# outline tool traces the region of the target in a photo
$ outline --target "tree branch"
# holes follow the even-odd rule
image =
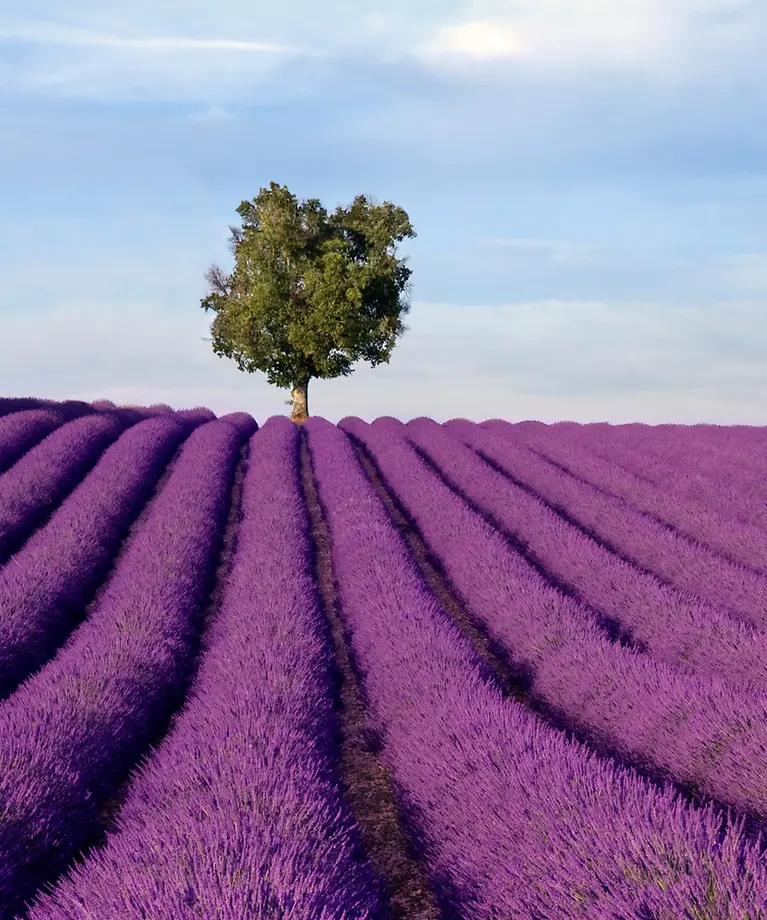
[[[204,277],[214,292],[224,296],[229,296],[231,287],[231,276],[226,275],[219,265],[211,265],[209,269],[205,272]]]

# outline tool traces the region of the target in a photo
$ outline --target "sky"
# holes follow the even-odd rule
[[[208,265],[232,268],[228,226],[239,221],[235,208],[273,181],[332,210],[362,193],[405,208],[418,235],[397,247],[413,271],[407,329],[386,366],[357,365],[352,377],[310,383],[309,411],[335,421],[345,416],[450,417],[663,423],[767,424],[767,57],[767,3],[761,0],[353,0],[242,2],[68,0],[5,0],[0,8],[0,314],[3,326],[0,395],[210,407],[217,414],[243,409],[259,420],[288,411],[288,393],[211,352],[210,315],[200,308]]]

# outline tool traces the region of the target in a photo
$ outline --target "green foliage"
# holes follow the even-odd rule
[[[214,353],[234,359],[241,371],[265,373],[270,383],[282,388],[305,386],[311,378],[332,378],[351,374],[355,361],[366,360],[373,366],[388,362],[397,338],[406,330],[401,318],[410,309],[402,294],[408,291],[411,271],[395,254],[396,243],[415,236],[406,211],[387,202],[376,206],[361,194],[346,208],[339,207],[330,215],[317,199],[299,200],[285,187],[272,182],[251,201],[243,201],[238,208],[243,227],[231,227],[230,247],[236,263],[230,275],[214,265],[205,274],[211,290],[200,306],[216,313],[211,329]]]

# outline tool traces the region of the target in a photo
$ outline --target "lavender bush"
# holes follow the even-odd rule
[[[398,431],[399,422],[382,418],[369,426],[357,419],[345,419],[339,424],[368,446],[385,479],[390,483],[473,617],[506,649],[513,668],[529,682],[530,691],[547,709],[601,750],[690,786],[726,805],[767,818],[767,776],[762,765],[767,759],[767,698],[740,693],[722,681],[704,680],[675,670],[658,661],[612,642],[579,603],[553,589],[499,534],[454,494],[425,466]]]
[[[307,517],[298,472],[298,429],[285,418],[270,419],[251,440],[234,565],[191,695],[173,730],[134,779],[115,828],[104,848],[94,853],[32,911],[29,920],[60,920],[97,916],[103,920],[145,915],[188,920],[202,916],[231,920],[255,917],[290,917],[298,920],[361,920],[382,915],[373,879],[360,857],[358,840],[333,771],[334,717],[328,663],[329,652],[313,580]]]
[[[482,460],[480,456],[437,423],[428,419],[417,419],[400,428],[407,438],[426,454],[448,481],[518,542],[519,546],[549,575],[608,622],[620,626],[636,646],[663,661],[704,676],[715,676],[754,691],[767,686],[767,634],[760,634],[715,607],[705,604],[693,595],[667,585],[616,556]]]
[[[4,473],[8,469],[31,448],[64,422],[64,418],[55,412],[47,409],[32,409],[13,413],[0,418],[0,473]]]
[[[95,402],[0,399],[0,564],[0,651],[0,920],[209,920],[439,920],[464,920],[767,920],[767,848],[752,832],[767,821],[767,563],[767,427],[594,425],[377,419],[376,423],[270,420],[260,431],[250,414]],[[427,547],[390,516],[380,493],[388,488]],[[384,485],[359,462],[357,450],[372,458]]]
[[[103,452],[125,429],[125,422],[116,414],[87,416],[68,423],[55,430],[29,451],[0,478],[0,563],[4,561],[39,524],[44,517],[72,490],[93,466]]]
[[[197,643],[200,613],[217,561],[217,552],[226,516],[229,495],[243,434],[226,422],[213,421],[198,428],[187,440],[169,479],[140,530],[122,558],[97,607],[53,660],[0,706],[0,917],[9,917],[49,879],[66,867],[78,850],[98,838],[103,808],[178,703]]]
[[[722,485],[735,485],[741,488],[764,482],[767,472],[764,449],[767,444],[764,428],[748,426],[730,426],[698,425],[690,426],[670,425],[652,426],[634,424],[621,426],[600,426],[600,439],[605,438],[614,443],[626,445],[639,454],[671,462],[683,472],[701,473]],[[570,424],[570,431],[577,434],[587,427]]]
[[[38,409],[45,406],[44,405],[50,401],[29,397],[14,398],[10,397],[0,397],[0,417],[23,411]]]
[[[723,829],[721,815],[709,808],[700,810],[686,806],[668,789],[658,789],[563,737],[513,701],[503,699],[473,651],[429,594],[390,518],[363,473],[342,431],[315,417],[305,424],[321,498],[333,538],[333,557],[341,607],[372,711],[378,719],[383,739],[382,755],[392,770],[407,808],[420,828],[427,865],[447,907],[466,920],[488,920],[501,917],[660,920],[762,920],[767,914],[767,873],[756,849],[740,840],[737,828]]]
[[[683,499],[666,489],[646,482],[619,467],[578,448],[576,440],[548,430],[531,435],[519,435],[514,427],[512,437],[572,475],[623,500],[634,509],[650,515],[657,520],[674,528],[679,532],[721,554],[738,564],[767,571],[767,532],[756,525],[739,522],[726,514]]]
[[[41,530],[36,532],[0,573],[0,686],[0,697],[8,696],[33,671],[52,657],[71,630],[79,621],[90,598],[105,576],[123,537],[151,492],[163,468],[187,432],[187,428],[171,419],[160,417],[139,423],[116,441]]]
[[[757,626],[767,625],[767,576],[728,561],[720,555],[673,532],[647,515],[634,510],[624,502],[570,476],[525,447],[519,446],[510,438],[499,435],[495,429],[485,428],[464,420],[452,420],[444,424],[447,430],[491,460],[516,481],[530,489],[552,507],[622,557],[674,585],[737,615],[745,621]]]
[[[589,432],[568,430],[569,436],[580,441],[594,454],[619,466],[638,477],[658,486],[683,500],[691,500],[742,522],[767,528],[767,502],[763,496],[755,502],[752,488],[728,481],[726,475],[727,459],[715,456],[692,465],[686,461],[691,452],[687,451],[673,463],[671,456],[646,452],[645,446],[652,433],[644,432],[631,438],[623,437],[619,439],[604,433],[601,425],[599,431]],[[582,430],[593,426],[580,426]]]

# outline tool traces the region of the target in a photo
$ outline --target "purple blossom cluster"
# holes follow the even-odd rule
[[[180,410],[172,411],[172,416],[177,420],[184,421],[196,426],[205,422],[214,420],[216,417],[212,410],[205,407],[196,407],[186,410]]]
[[[187,428],[171,418],[159,417],[145,420],[129,430],[106,450],[94,468],[55,512],[44,527],[38,530],[0,572],[0,687],[0,698],[7,696],[34,671],[55,655],[62,642],[82,618],[87,604],[106,574],[126,532],[149,496],[163,468],[187,432]]]
[[[363,471],[343,430],[315,417],[305,423],[315,476],[331,534],[334,569],[340,606],[370,708],[382,738],[381,754],[397,783],[403,807],[419,830],[426,867],[448,913],[469,920],[505,917],[598,920],[755,920],[767,917],[767,869],[756,848],[745,844],[734,826],[723,827],[718,811],[689,807],[668,788],[655,787],[543,723],[514,700],[504,699],[468,640],[463,637],[427,589],[412,557]],[[496,605],[497,619],[526,617],[525,598],[537,590],[531,579],[511,604],[503,581],[495,583],[485,570],[477,585],[484,602]],[[487,541],[469,517],[455,516],[450,538],[466,569],[479,568]],[[433,518],[442,518],[449,494],[432,487],[402,452],[390,451],[407,469],[403,481],[413,477]],[[386,425],[375,424],[368,439],[388,455],[383,442],[394,442]],[[552,629],[539,631],[540,645],[557,646],[556,617],[551,617]],[[368,435],[363,422],[342,422],[344,428]],[[489,548],[499,561],[507,550],[499,540]],[[593,650],[583,646],[580,665],[585,670]]]
[[[63,417],[53,411],[46,409],[30,409],[9,414],[0,418],[0,473],[4,473],[30,449],[64,422]]]
[[[758,689],[767,686],[767,635],[759,634],[716,607],[704,604],[695,596],[659,582],[656,578],[619,558],[482,460],[480,456],[434,421],[420,417],[401,427],[401,432],[425,454],[447,480],[496,526],[500,527],[559,586],[568,590],[610,625],[617,624],[634,645],[661,660],[704,676],[715,676],[746,688]],[[392,421],[392,429],[400,427]]]
[[[4,561],[41,522],[46,515],[73,489],[93,466],[103,452],[125,429],[125,422],[119,415],[112,414],[88,415],[57,428],[23,456],[0,478],[0,563]]]
[[[739,692],[720,680],[698,678],[612,641],[580,603],[554,589],[508,544],[504,537],[455,494],[427,467],[401,433],[403,426],[394,419],[380,418],[370,426],[358,419],[344,419],[339,425],[365,445],[470,613],[505,650],[512,669],[528,683],[529,693],[564,724],[600,750],[663,777],[691,787],[721,803],[767,819],[767,697]]]
[[[35,409],[44,408],[49,401],[31,397],[0,397],[0,418],[12,414]]]
[[[755,500],[752,488],[728,481],[726,476],[727,462],[716,456],[690,466],[689,457],[697,452],[687,450],[673,462],[670,453],[651,453],[646,450],[647,443],[655,440],[652,431],[618,435],[604,430],[607,426],[570,426],[566,429],[569,437],[578,438],[592,453],[621,467],[640,478],[661,487],[681,499],[692,500],[706,507],[713,508],[735,519],[767,528],[767,501],[763,498]],[[561,430],[559,424],[551,429]]]
[[[238,431],[242,434],[243,438],[249,438],[257,427],[257,426],[252,416],[245,412],[239,411],[220,416],[218,420],[233,426]]]
[[[77,852],[99,838],[106,803],[160,731],[164,731],[170,712],[179,704],[197,648],[201,612],[213,578],[243,433],[223,420],[201,425],[185,442],[169,478],[120,560],[95,608],[53,659],[0,706],[0,918],[10,917],[49,880],[65,869]]]
[[[362,920],[382,915],[373,877],[361,858],[356,834],[333,771],[334,712],[328,664],[329,650],[313,578],[307,516],[298,471],[299,430],[285,418],[273,418],[252,437],[233,566],[220,609],[207,636],[205,653],[186,704],[171,732],[132,782],[115,827],[104,847],[94,852],[30,912],[29,920],[81,920],[87,916],[110,920],[131,916],[162,917],[176,920],[290,917],[299,920]]]
[[[625,444],[638,453],[670,461],[682,471],[699,472],[723,485],[735,485],[741,488],[764,482],[767,472],[767,460],[764,455],[764,449],[767,444],[764,428],[748,426],[728,426],[700,425],[690,426],[670,425],[650,426],[639,424],[616,426],[579,426],[569,422],[569,430],[583,429],[586,435],[592,427],[595,433],[613,442]],[[525,423],[525,427],[541,427],[539,423]]]
[[[757,626],[767,625],[767,575],[733,563],[717,553],[674,532],[649,516],[633,509],[623,501],[571,476],[522,445],[490,428],[464,420],[452,420],[444,423],[447,430],[489,459],[516,481],[531,490],[548,504],[620,556],[671,584],[735,614],[745,621]]]
[[[576,439],[547,429],[536,429],[534,435],[512,426],[508,426],[515,441],[525,445],[573,476],[623,500],[633,508],[647,514],[692,539],[707,546],[738,564],[767,572],[767,532],[758,526],[733,520],[730,515],[681,498],[660,487],[646,482],[623,469],[578,447]]]

